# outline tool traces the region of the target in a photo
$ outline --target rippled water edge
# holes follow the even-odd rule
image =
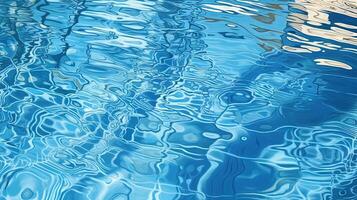
[[[2,198],[9,199],[316,199],[356,199],[356,192],[356,60],[356,4],[352,1],[219,1],[44,1],[1,1],[0,70],[0,97],[1,101],[0,120],[1,147],[0,156],[0,189]]]

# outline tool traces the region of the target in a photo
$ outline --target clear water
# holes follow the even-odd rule
[[[204,0],[0,0],[0,199],[57,199],[76,200],[93,199],[104,200],[195,199],[244,200],[357,199],[357,4],[355,0],[226,0],[220,1]]]

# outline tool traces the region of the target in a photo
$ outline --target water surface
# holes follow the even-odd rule
[[[0,199],[59,199],[74,200],[97,199],[169,200],[173,199],[268,200],[326,199],[330,200],[357,199],[357,6],[355,0],[262,0],[258,1],[236,0],[213,1],[209,0],[0,0]]]

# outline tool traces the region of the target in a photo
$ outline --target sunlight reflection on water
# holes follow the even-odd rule
[[[174,0],[170,1],[136,0],[111,1],[85,0],[64,1],[60,0],[20,1],[0,1],[0,199],[230,199],[357,199],[356,145],[357,126],[356,11],[356,2],[351,0],[281,1],[264,0],[256,1],[234,0],[216,1]]]

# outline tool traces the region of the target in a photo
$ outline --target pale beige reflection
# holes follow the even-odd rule
[[[315,61],[317,65],[327,66],[332,67],[342,68],[344,69],[351,70],[352,68],[351,66],[342,62],[328,59],[317,59],[313,60]]]
[[[356,29],[357,27],[352,24],[348,24],[337,22],[333,24],[331,22],[328,13],[338,13],[344,15],[347,17],[357,18],[357,1],[345,0],[316,0],[312,1],[306,0],[296,0],[295,3],[291,3],[291,7],[305,12],[307,14],[295,13],[289,13],[289,25],[302,33],[307,35],[312,36],[333,40],[338,42],[350,44],[357,45],[357,33],[345,29]],[[326,26],[320,27],[323,25],[328,25],[326,29]]]
[[[288,21],[289,26],[303,34],[296,34],[288,33],[287,39],[295,43],[295,45],[291,46],[284,45],[282,48],[286,51],[297,53],[304,53],[323,52],[326,50],[335,50],[346,51],[356,53],[356,48],[350,48],[342,47],[341,43],[357,46],[357,34],[355,30],[357,29],[356,24],[348,24],[337,21],[337,22],[331,21],[331,13],[337,13],[343,15],[346,17],[357,18],[357,0],[296,0],[290,6],[295,9],[304,11],[304,14],[300,13],[292,12],[289,14]],[[319,65],[321,65],[346,69],[352,69],[352,67],[342,62],[323,58],[319,58],[314,60]],[[327,42],[326,43],[326,39],[331,41]],[[312,38],[307,36],[314,36]]]
[[[236,13],[246,15],[256,15],[256,12],[258,12],[258,10],[252,8],[237,4],[234,4],[222,1],[217,1],[216,4],[204,4],[204,5],[203,9],[208,11],[215,12],[224,12],[233,14]]]
[[[337,23],[331,24],[328,13],[338,13],[344,15],[347,17],[357,18],[357,1],[353,0],[316,0],[312,1],[306,0],[295,0],[295,3],[291,4],[291,7],[305,12],[308,14],[291,13],[289,17],[290,25],[303,33],[307,35],[325,38],[341,42],[349,43],[351,42],[357,46],[357,39],[354,38],[357,34],[343,28],[356,28],[356,26],[352,24]],[[326,29],[326,27],[320,28],[318,27],[324,24],[330,26],[330,29]]]

